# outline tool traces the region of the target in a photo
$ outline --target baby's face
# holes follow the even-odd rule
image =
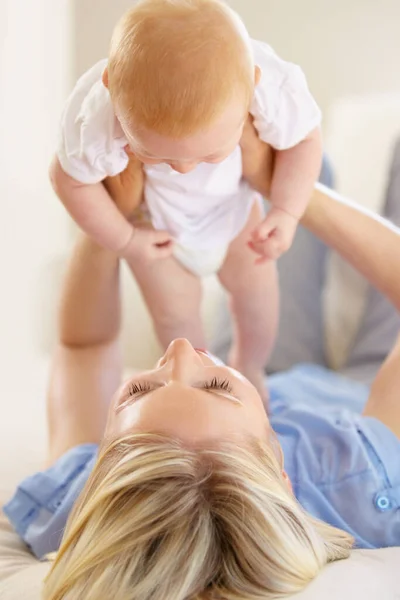
[[[145,164],[150,165],[165,163],[179,173],[187,173],[191,171],[200,163],[220,163],[231,154],[239,143],[248,114],[248,110],[243,107],[243,103],[234,100],[212,126],[204,131],[187,138],[177,140],[160,135],[150,130],[136,130],[128,125],[122,113],[118,116],[132,152]]]

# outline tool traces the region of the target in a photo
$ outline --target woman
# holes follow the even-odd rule
[[[17,530],[39,557],[58,550],[45,586],[44,599],[184,600],[282,597],[297,592],[313,579],[327,562],[348,557],[355,534],[358,544],[368,547],[400,543],[399,499],[400,469],[400,407],[398,400],[400,343],[396,344],[374,382],[362,416],[340,408],[319,407],[315,397],[314,409],[292,400],[293,406],[272,394],[270,423],[259,396],[247,380],[184,340],[175,340],[153,370],[139,374],[119,388],[121,365],[118,341],[120,311],[119,307],[118,259],[85,237],[77,245],[66,280],[61,312],[60,343],[55,355],[48,404],[50,441],[48,470],[24,482],[6,510]],[[400,280],[392,275],[400,261],[400,232],[320,189],[315,192],[302,223],[336,250],[400,309]],[[123,177],[108,183],[119,207],[127,215],[141,193],[139,168],[132,160],[130,169]],[[246,174],[255,188],[264,191],[266,150],[254,140],[246,152],[252,170]],[[303,508],[330,521],[330,526],[309,516]],[[333,380],[334,392],[345,396],[339,380]],[[75,500],[62,540],[61,533]],[[371,524],[371,510],[379,517]]]

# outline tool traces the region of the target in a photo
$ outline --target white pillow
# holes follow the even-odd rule
[[[334,563],[325,568],[319,577],[303,592],[296,596],[294,600],[394,600],[400,598],[400,580],[398,576],[398,571],[400,563],[400,548],[395,548],[371,551],[354,551],[350,559]],[[37,561],[24,546],[17,535],[13,532],[4,515],[0,514],[0,600],[41,600],[41,590],[42,582],[49,569],[49,564]]]

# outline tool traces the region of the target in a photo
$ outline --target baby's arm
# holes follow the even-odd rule
[[[265,44],[255,43],[255,57],[260,73],[250,112],[254,118],[254,125],[261,140],[267,143],[275,150],[271,185],[267,192],[271,208],[265,220],[253,234],[251,246],[260,257],[260,262],[277,258],[291,246],[298,222],[305,210],[314,185],[318,177],[322,160],[322,147],[320,127],[321,121],[321,112],[308,87],[307,81],[300,67],[281,59]]]
[[[316,181],[320,172],[322,160],[322,144],[320,127],[311,132],[305,139],[295,146],[289,149],[276,152],[275,163],[269,200],[273,208],[279,209],[287,213],[298,221],[303,216]]]
[[[133,227],[112,201],[103,183],[87,184],[80,183],[64,172],[57,157],[54,157],[50,169],[50,178],[55,192],[75,222],[92,238],[100,245],[119,254],[123,254],[133,234]]]
[[[162,258],[169,256],[172,251],[172,242],[171,237],[167,232],[138,229],[133,226],[118,209],[102,182],[91,184],[83,184],[69,176],[63,169],[57,157],[55,157],[50,168],[50,177],[54,190],[75,222],[93,239],[101,246],[131,260]],[[132,158],[127,168],[128,172],[134,160]],[[137,204],[140,204],[141,197],[137,197]]]
[[[322,145],[320,128],[316,128],[302,141],[291,149],[276,151],[274,167],[269,197],[271,207],[267,216],[254,233],[250,245],[252,249],[260,255],[258,264],[270,259],[276,259],[290,248],[299,222],[305,211],[315,183],[320,171],[322,159]]]

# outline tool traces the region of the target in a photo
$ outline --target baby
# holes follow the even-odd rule
[[[79,80],[68,101],[63,115],[59,147],[51,168],[53,187],[76,223],[99,243],[127,258],[150,310],[159,339],[165,348],[174,337],[187,337],[198,349],[206,346],[200,315],[201,293],[200,278],[215,272],[230,296],[235,334],[230,361],[262,391],[263,370],[273,346],[278,322],[278,288],[275,260],[289,248],[319,172],[321,160],[320,113],[299,67],[281,60],[268,45],[251,39],[238,15],[220,0],[143,0],[125,15],[114,31],[109,59],[96,64]],[[153,227],[133,226],[115,207],[102,181],[125,170],[131,152],[145,165],[145,203]],[[261,139],[276,149],[273,175],[269,192],[270,211],[264,216],[261,198],[242,178],[241,138],[250,117]]]

